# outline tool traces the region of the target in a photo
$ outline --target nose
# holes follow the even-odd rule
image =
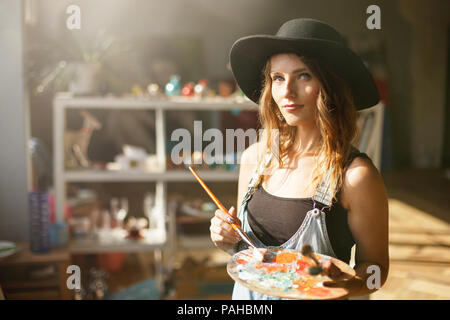
[[[295,84],[293,79],[289,78],[285,82],[285,97],[290,98],[292,98],[296,96]]]

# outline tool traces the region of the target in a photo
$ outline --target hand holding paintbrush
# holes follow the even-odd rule
[[[230,234],[229,230],[227,230],[227,225],[223,223],[225,222],[235,230],[241,239],[254,249],[253,251],[256,259],[263,261],[264,257],[259,251],[245,232],[241,228],[239,224],[235,222],[237,218],[232,215],[221,203],[198,175],[193,168],[189,165],[189,169],[194,176],[220,210],[216,211],[216,216],[212,220],[211,232],[215,232],[215,227],[219,228],[218,234],[219,238],[218,239],[226,240],[227,236],[230,243],[229,233]],[[222,212],[226,214],[228,216],[223,216]],[[219,219],[215,222],[215,218]]]

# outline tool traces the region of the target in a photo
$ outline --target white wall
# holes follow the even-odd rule
[[[64,20],[67,16],[65,10],[69,4],[76,4],[80,6],[82,14],[82,28],[79,32],[84,33],[86,37],[93,36],[98,29],[104,28],[119,38],[150,34],[168,35],[177,34],[189,34],[200,35],[203,39],[208,72],[211,77],[227,75],[225,65],[228,61],[229,50],[234,41],[243,36],[258,33],[275,33],[282,23],[292,18],[305,17],[320,19],[330,23],[349,38],[359,41],[369,38],[387,37],[403,34],[398,40],[405,41],[405,23],[398,12],[396,1],[381,0],[343,0],[339,1],[321,0],[312,1],[302,0],[229,0],[225,1],[213,0],[176,0],[160,1],[138,0],[80,0],[75,2],[70,0],[39,0],[40,8],[39,16],[43,25],[42,31],[55,36],[65,27]],[[372,4],[378,4],[382,11],[382,31],[367,30],[366,25],[366,8]]]
[[[29,232],[27,196],[28,171],[26,140],[27,133],[25,128],[29,128],[27,121],[27,112],[26,101],[23,94],[22,61],[21,10],[20,12],[21,2],[16,0],[0,0],[0,108],[1,112],[0,121],[0,223],[0,240],[29,241]]]

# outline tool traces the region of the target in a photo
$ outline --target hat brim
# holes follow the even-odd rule
[[[236,41],[233,45],[230,52],[230,63],[233,74],[239,86],[246,96],[258,104],[264,79],[262,73],[264,67],[267,60],[274,54],[289,52],[304,54],[317,58],[321,63],[325,64],[342,78],[349,86],[353,95],[355,106],[358,110],[368,108],[377,104],[380,100],[379,93],[372,76],[364,64],[361,58],[348,48],[339,43],[331,41],[314,39],[282,38],[276,36],[266,35],[256,35],[242,38]]]

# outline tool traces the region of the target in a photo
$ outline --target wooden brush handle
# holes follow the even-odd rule
[[[212,192],[206,185],[191,166],[189,166],[189,169],[210,197],[217,206],[218,207],[223,211],[229,215],[231,217],[233,217],[228,211],[215,196]],[[236,230],[240,227],[234,223],[230,223],[232,227]]]

